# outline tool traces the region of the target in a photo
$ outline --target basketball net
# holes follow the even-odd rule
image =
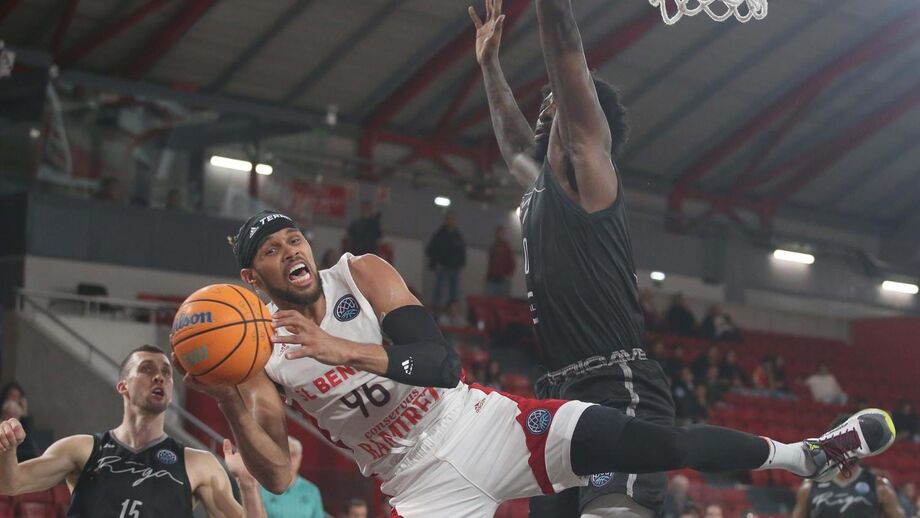
[[[661,11],[662,17],[666,24],[672,25],[685,15],[692,16],[704,12],[714,20],[721,22],[733,17],[744,24],[752,19],[761,20],[767,16],[768,10],[768,0],[649,0],[652,6],[659,7]],[[676,6],[675,14],[670,14],[668,5],[672,1]]]

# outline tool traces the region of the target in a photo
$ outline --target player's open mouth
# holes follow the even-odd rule
[[[153,395],[160,398],[164,398],[165,396],[165,390],[161,388],[155,388],[151,391]]]
[[[289,269],[288,278],[290,283],[297,287],[305,287],[309,285],[312,280],[312,276],[307,266],[304,262],[297,262]]]

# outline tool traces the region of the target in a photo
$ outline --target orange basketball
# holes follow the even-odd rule
[[[180,365],[197,380],[206,384],[240,384],[261,370],[270,356],[272,347],[269,337],[273,334],[269,312],[258,297],[247,289],[232,284],[218,284],[204,287],[189,296],[180,307],[174,319],[170,342]]]

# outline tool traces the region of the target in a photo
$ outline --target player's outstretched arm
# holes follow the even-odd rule
[[[484,20],[479,18],[473,6],[469,7],[469,13],[476,29],[476,57],[482,71],[493,128],[502,156],[513,176],[522,186],[529,187],[535,180],[537,176],[526,176],[511,168],[514,157],[522,153],[529,155],[534,151],[534,132],[521,111],[514,97],[513,92],[506,79],[499,60],[499,51],[505,17],[502,13],[502,0],[485,0],[486,15]]]
[[[790,518],[808,518],[810,510],[810,503],[809,498],[812,485],[811,481],[805,480],[798,490],[796,496],[796,503]]]
[[[300,344],[300,348],[287,352],[286,359],[310,357],[329,365],[345,365],[392,379],[398,382],[416,386],[454,388],[460,380],[460,362],[453,348],[444,337],[434,319],[409,290],[399,273],[387,262],[375,255],[368,254],[350,260],[349,267],[358,289],[370,303],[379,321],[383,332],[393,343],[388,347],[378,344],[352,342],[326,333],[314,322],[297,311],[277,311],[273,317],[273,326],[286,328],[292,335],[272,336],[272,342]]]
[[[536,0],[541,41],[557,113],[554,125],[559,124],[558,131],[574,171],[580,203],[588,212],[594,212],[608,208],[616,199],[618,192],[617,180],[611,157],[611,130],[598,100],[596,89],[585,59],[581,38],[575,19],[570,0]]]
[[[896,492],[890,481],[887,478],[879,476],[876,480],[876,490],[882,512],[881,514],[883,518],[905,518],[905,512],[901,506]]]
[[[173,363],[182,375],[184,383],[189,387],[214,397],[231,428],[237,445],[246,467],[261,485],[270,491],[280,494],[289,487],[292,477],[288,447],[286,422],[283,404],[275,386],[262,370],[249,380],[237,386],[227,385],[206,385],[198,382],[184,371],[174,356]]]
[[[10,419],[0,423],[0,495],[11,495],[46,490],[66,480],[67,476],[78,473],[91,454],[94,441],[91,435],[77,435],[64,438],[51,445],[42,456],[19,464],[16,457],[16,448],[25,438],[25,432],[17,419]]]
[[[267,518],[259,490],[259,484],[247,471],[238,453],[234,453],[230,441],[225,439],[223,447],[228,469],[237,480],[240,490],[242,506],[234,499],[230,482],[226,472],[214,456],[209,452],[188,448],[186,452],[189,471],[194,473],[197,484],[195,494],[201,501],[209,517],[216,518]]]

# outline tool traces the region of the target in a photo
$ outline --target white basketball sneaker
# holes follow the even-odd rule
[[[816,466],[814,474],[807,478],[820,482],[831,481],[838,473],[848,474],[855,460],[881,454],[892,445],[896,437],[896,429],[889,414],[881,409],[867,409],[856,413],[841,424],[817,438],[807,439],[803,442],[803,447]]]

